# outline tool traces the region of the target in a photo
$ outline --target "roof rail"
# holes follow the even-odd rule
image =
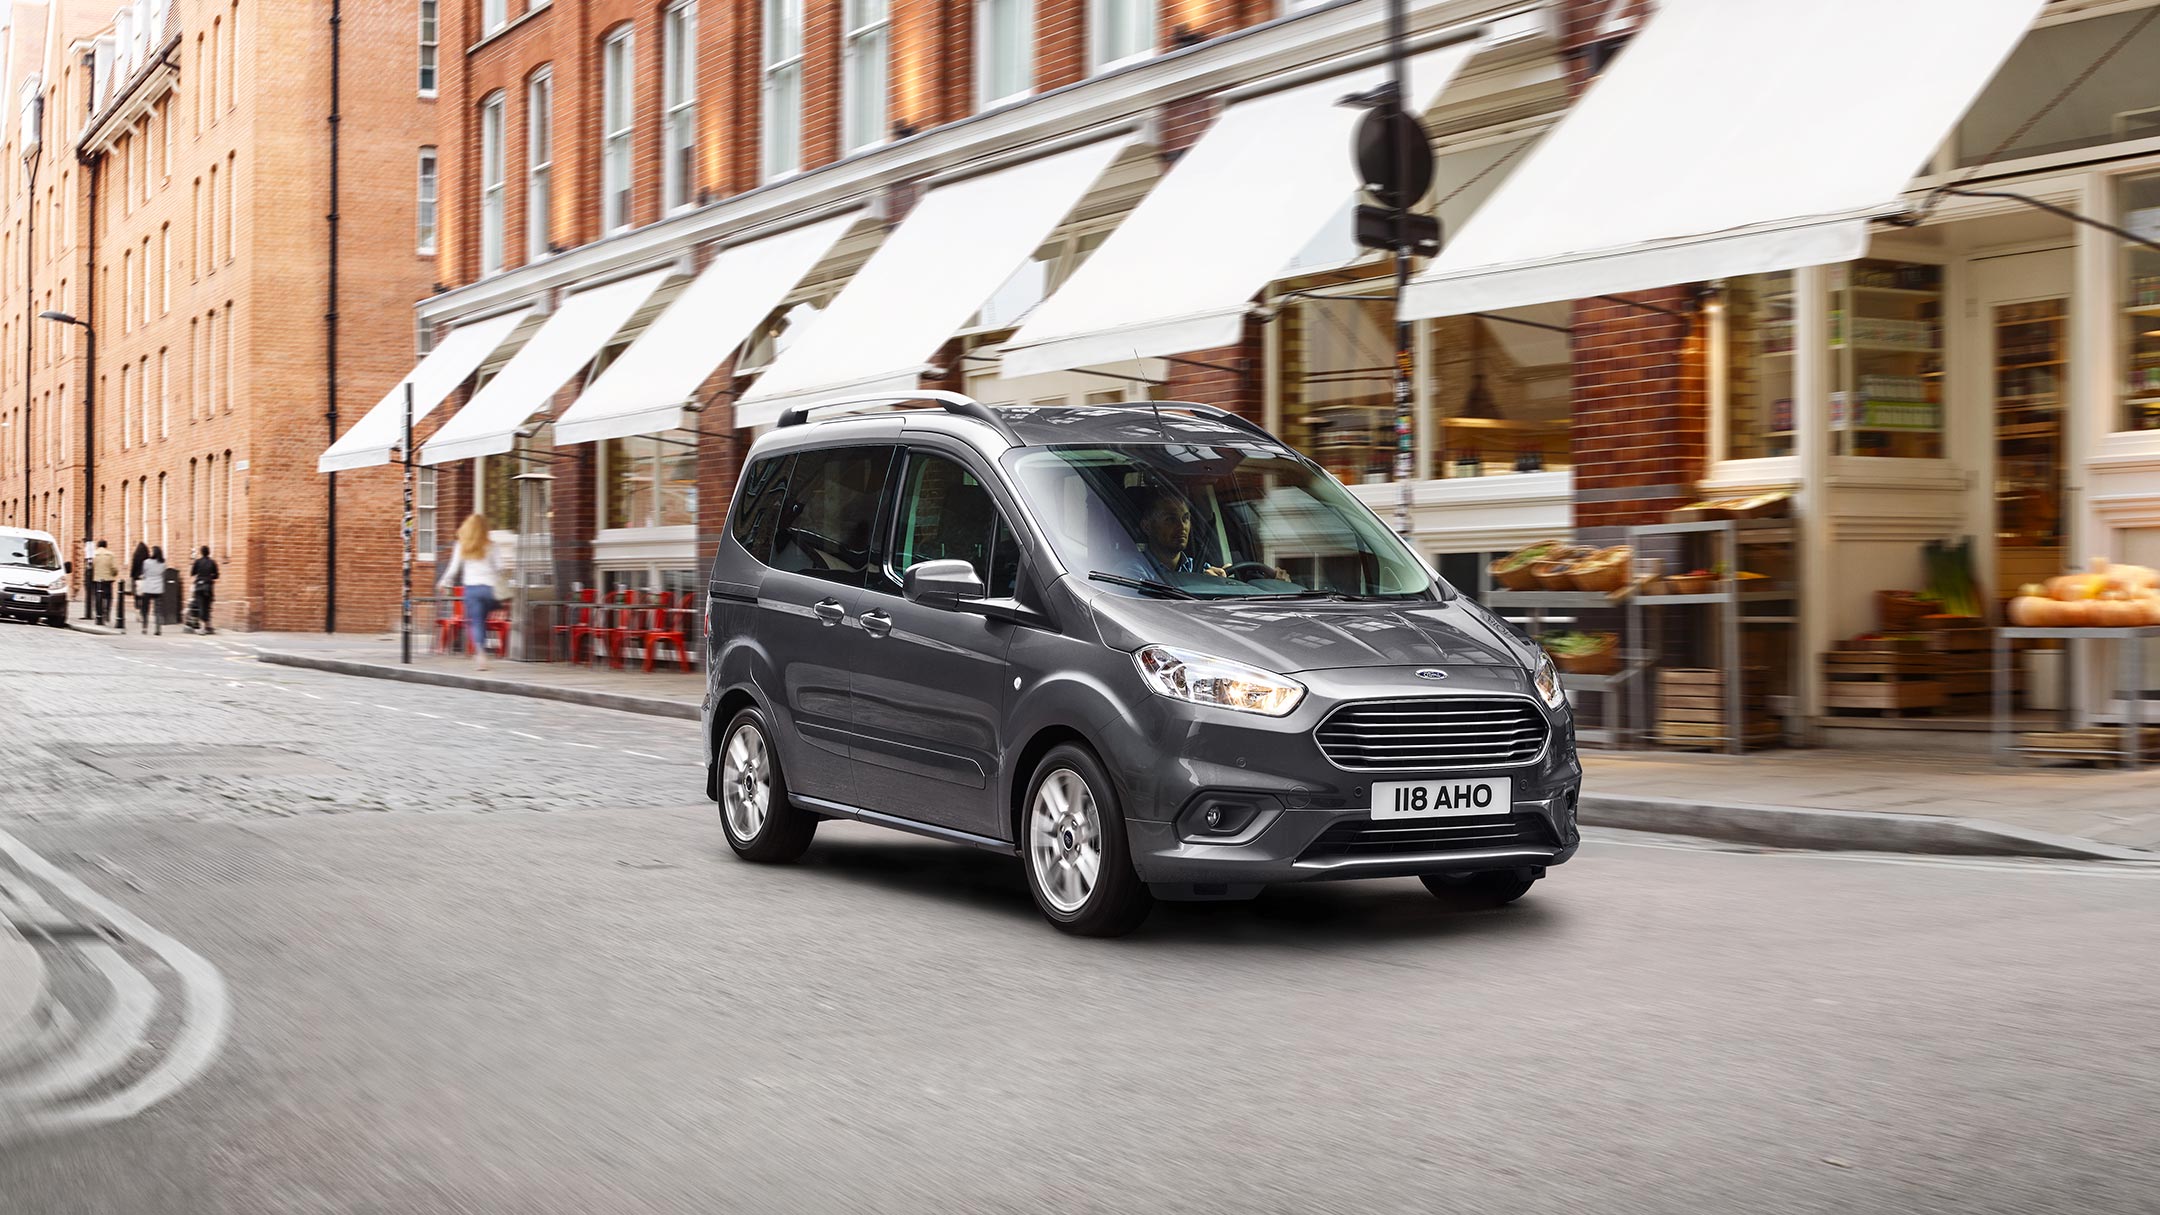
[[[916,390],[846,397],[791,407],[783,411],[775,422],[776,427],[789,427],[807,422],[813,412],[829,409],[854,408],[876,405],[895,405],[918,401],[936,402],[948,413],[986,423],[1015,446],[1025,444],[1003,419],[987,406],[965,394],[942,390]]]
[[[1237,413],[1217,406],[1197,402],[1138,400],[1105,403],[1114,407],[1162,409],[1169,408],[1184,410],[1221,422],[1279,445],[1281,440],[1257,424]]]

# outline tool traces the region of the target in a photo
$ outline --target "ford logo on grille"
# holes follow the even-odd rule
[[[1423,668],[1415,671],[1416,677],[1427,680],[1443,680],[1448,677],[1447,672],[1436,668]]]

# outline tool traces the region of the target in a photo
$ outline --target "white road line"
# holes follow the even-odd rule
[[[230,1024],[230,999],[222,974],[210,963],[34,852],[6,832],[0,830],[0,855],[6,855],[25,873],[40,880],[105,921],[111,927],[159,957],[182,983],[184,1012],[160,1061],[131,1084],[97,1101],[31,1117],[35,1128],[51,1131],[94,1126],[132,1116],[190,1083],[217,1056]]]
[[[586,749],[602,749],[598,745],[580,742],[565,740],[563,745]]]
[[[515,736],[535,741],[548,741],[542,736],[523,731],[511,729],[504,732]]]
[[[425,718],[436,720],[442,720],[441,715],[426,712],[418,710],[412,710],[413,714]]]
[[[403,712],[406,711],[396,706],[392,706],[380,704],[372,706],[381,710],[392,712]]]
[[[633,756],[668,762],[670,757],[629,749],[623,749],[622,753]]]
[[[491,727],[481,724],[460,721],[455,723],[456,724],[483,731],[490,731]]]

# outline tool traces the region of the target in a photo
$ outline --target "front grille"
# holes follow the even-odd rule
[[[1378,771],[1455,770],[1503,767],[1530,763],[1545,746],[1548,723],[1529,701],[1513,697],[1462,696],[1355,702],[1341,706],[1322,722],[1315,735],[1320,748],[1332,762],[1346,769]]]
[[[1336,822],[1320,834],[1300,855],[1299,860],[1348,857],[1369,858],[1512,847],[1554,847],[1557,843],[1546,819],[1532,812],[1509,815],[1418,820],[1387,820],[1355,819]]]

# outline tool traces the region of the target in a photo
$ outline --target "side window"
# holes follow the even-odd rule
[[[984,581],[987,594],[995,599],[1016,594],[1020,549],[987,487],[965,466],[944,456],[918,451],[911,454],[894,525],[892,569],[899,572],[926,560],[955,559],[968,561]]]
[[[792,457],[780,455],[765,457],[755,462],[746,472],[736,500],[735,513],[730,525],[733,538],[758,561],[769,563],[773,537],[787,481],[785,470]]]
[[[797,453],[781,494],[769,563],[774,568],[849,585],[861,586],[869,563],[872,531],[892,452],[890,447],[853,447]]]

